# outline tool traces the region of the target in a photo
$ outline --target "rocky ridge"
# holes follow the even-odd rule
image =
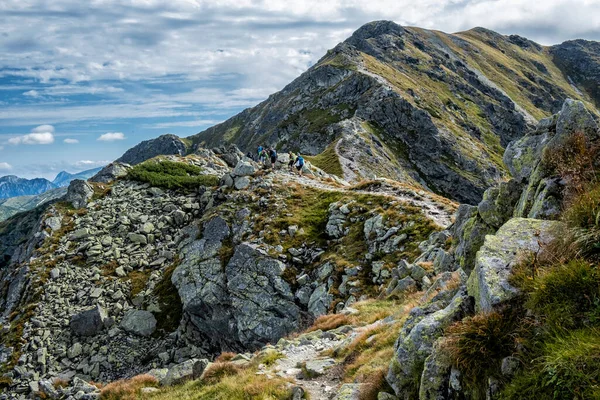
[[[384,181],[371,183],[383,193],[353,188],[308,164],[305,179],[283,172],[262,174],[257,165],[230,149],[215,149],[186,157],[164,156],[146,162],[181,162],[199,166],[203,174],[221,176],[221,188],[200,187],[190,192],[175,192],[122,178],[129,167],[118,163],[107,167],[90,181],[73,181],[64,200],[47,207],[33,225],[34,235],[26,242],[13,248],[11,261],[2,271],[2,314],[3,346],[0,351],[4,363],[11,363],[9,398],[22,398],[43,390],[54,378],[73,382],[62,392],[66,396],[80,392],[78,379],[108,381],[157,368],[169,368],[194,358],[208,358],[222,350],[256,349],[305,326],[314,318],[336,308],[340,309],[381,286],[389,276],[389,261],[370,260],[369,254],[379,253],[391,259],[395,252],[409,251],[405,244],[435,228],[435,224],[414,206],[428,204],[428,214],[446,222],[455,205],[430,193],[395,187]],[[300,221],[299,226],[285,225],[285,231],[275,231],[280,204],[292,201],[296,190],[308,190],[307,195],[337,199],[337,204],[323,203],[324,221],[330,228],[315,241],[306,241],[306,230],[314,228]],[[355,225],[368,254],[352,260],[355,264],[340,270],[329,258],[333,253],[323,246],[324,237],[345,246],[342,236]],[[388,222],[377,213],[384,209],[369,210],[367,203],[387,208],[390,216],[406,218],[405,222]],[[236,184],[242,176],[248,182],[242,187]]]

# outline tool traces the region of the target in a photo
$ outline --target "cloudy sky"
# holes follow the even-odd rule
[[[184,136],[196,133],[262,100],[285,85],[318,60],[325,52],[367,21],[389,19],[401,24],[454,32],[482,26],[504,33],[517,33],[544,44],[552,44],[574,38],[600,40],[600,17],[600,0],[548,0],[544,1],[490,0],[373,0],[365,1],[193,0],[86,0],[1,0],[0,8],[0,175],[14,174],[26,177],[52,177],[63,168],[71,172],[92,168],[117,158],[128,148],[143,140],[168,132]]]

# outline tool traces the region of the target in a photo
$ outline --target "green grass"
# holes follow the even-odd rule
[[[564,265],[559,265],[541,273],[535,280],[534,289],[527,303],[528,307],[544,318],[548,329],[555,330],[568,330],[590,325],[600,324],[600,271],[597,265],[584,260],[575,259]]]
[[[142,182],[148,183],[153,186],[168,189],[188,190],[197,188],[200,186],[217,186],[219,178],[213,175],[201,175],[202,170],[199,167],[183,163],[163,160],[151,160],[134,166],[127,176],[131,179]]]
[[[526,400],[551,399],[575,399],[579,400],[590,399],[600,399],[600,329],[583,329],[574,331],[545,343],[540,355],[530,366],[526,365],[525,371],[518,374],[513,381],[506,386],[500,395],[500,399],[509,400],[515,399]]]
[[[502,359],[513,354],[516,350],[518,342],[523,336],[528,334],[526,329],[528,325],[523,318],[519,316],[520,309],[509,307],[503,310],[477,314],[466,318],[450,326],[447,330],[444,343],[442,347],[452,364],[460,370],[463,377],[463,382],[475,393],[484,398],[488,377],[496,374],[500,367]]]
[[[335,150],[336,145],[337,141],[329,145],[323,152],[318,155],[314,156],[306,156],[306,158],[310,163],[324,171],[329,174],[339,176],[337,177],[343,178],[344,176],[341,164],[338,156]]]

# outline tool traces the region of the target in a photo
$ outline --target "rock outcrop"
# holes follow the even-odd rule
[[[160,136],[160,137],[142,142],[130,149],[118,159],[115,161],[118,163],[122,163],[131,165],[135,165],[152,158],[161,155],[176,155],[181,156],[185,155],[187,150],[184,142],[177,136],[170,134]]]
[[[455,270],[462,277],[458,286],[447,286],[449,271],[430,278],[437,279],[432,287],[443,288],[424,305],[413,309],[403,327],[395,347],[396,353],[391,363],[387,379],[398,397],[406,399],[418,398],[425,399],[462,398],[469,395],[454,369],[443,355],[443,327],[475,312],[489,313],[507,305],[519,295],[519,290],[509,282],[513,268],[528,257],[534,256],[565,232],[564,224],[555,220],[562,206],[563,183],[557,173],[544,164],[544,154],[549,149],[561,148],[574,134],[582,134],[590,140],[596,140],[599,134],[595,120],[582,103],[568,99],[563,105],[559,113],[540,122],[537,127],[522,138],[509,144],[503,158],[513,178],[488,189],[477,206],[460,205],[454,224],[448,231],[452,238],[452,247],[446,250],[437,239],[441,233],[432,234],[420,259],[425,259],[436,253],[434,264],[439,272],[444,270],[441,265],[450,266],[448,271]],[[397,268],[396,277],[407,276],[410,265]],[[456,294],[451,302],[445,293]]]

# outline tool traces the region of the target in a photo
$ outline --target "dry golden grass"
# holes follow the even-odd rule
[[[230,352],[222,352],[215,360],[215,362],[224,362],[231,361],[236,355],[236,353]]]
[[[306,332],[312,332],[318,330],[328,331],[346,325],[350,325],[350,319],[348,316],[341,314],[330,314],[326,315],[323,315],[317,318],[311,327],[306,330]]]
[[[140,398],[141,389],[145,387],[157,387],[158,383],[155,377],[145,374],[134,377],[128,380],[121,380],[110,383],[101,389],[100,399],[105,400],[136,400]]]
[[[212,364],[204,371],[202,378],[202,382],[206,384],[214,384],[218,382],[224,378],[224,377],[237,375],[239,373],[243,370],[243,367],[239,366],[228,361],[220,361]]]

